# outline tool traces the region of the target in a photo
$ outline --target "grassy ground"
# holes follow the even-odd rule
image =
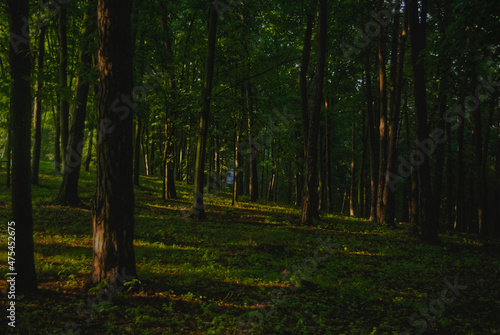
[[[298,225],[299,209],[267,203],[251,204],[244,201],[231,208],[228,190],[208,198],[208,220],[201,222],[186,220],[182,214],[190,203],[191,187],[177,183],[179,201],[161,201],[161,183],[157,178],[141,177],[141,186],[136,189],[136,232],[135,247],[139,278],[123,289],[99,287],[87,291],[83,285],[90,271],[92,256],[91,210],[56,206],[52,204],[61,179],[52,175],[50,163],[42,163],[41,185],[33,189],[36,270],[39,284],[39,294],[18,300],[16,332],[20,334],[71,334],[70,329],[79,334],[235,334],[239,333],[276,334],[500,334],[500,249],[498,241],[480,241],[475,236],[442,235],[443,246],[427,246],[408,238],[405,226],[390,230],[366,221],[330,214],[324,215],[315,228]],[[6,223],[10,218],[10,192],[5,186],[5,171],[0,172],[0,218],[1,224],[0,255],[0,276],[7,274],[7,244]],[[95,174],[82,172],[80,186],[84,202],[89,203],[93,193]],[[1,281],[3,311],[6,306],[6,281]],[[7,328],[4,315],[0,330]]]

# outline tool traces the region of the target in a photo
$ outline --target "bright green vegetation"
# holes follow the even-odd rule
[[[201,222],[184,220],[181,213],[190,204],[192,187],[177,184],[179,200],[161,201],[161,180],[153,177],[141,177],[141,186],[136,189],[136,255],[139,277],[109,302],[103,286],[87,290],[84,284],[91,267],[92,255],[91,209],[53,206],[51,202],[59,187],[59,179],[51,174],[51,164],[42,162],[41,186],[33,188],[36,269],[40,288],[38,295],[18,300],[18,335],[57,333],[72,321],[85,334],[235,334],[242,320],[264,321],[252,330],[257,334],[399,334],[404,331],[415,335],[426,320],[427,334],[492,334],[500,332],[500,251],[499,242],[481,240],[469,235],[442,236],[443,246],[429,246],[410,239],[404,226],[391,230],[363,220],[325,214],[315,227],[299,226],[299,209],[270,203],[249,204],[243,201],[231,208],[229,190],[208,198],[207,221]],[[5,173],[2,169],[0,176],[0,215],[2,223],[10,219],[10,192],[5,186]],[[80,183],[82,200],[90,205],[95,174],[82,172]],[[6,274],[6,231],[2,225],[0,276]],[[443,281],[455,282],[455,276],[459,286],[455,295]],[[318,239],[330,241],[338,246],[335,250],[322,246]],[[280,297],[271,304],[272,291]],[[298,271],[310,274],[302,281]],[[3,280],[0,286],[5,293],[6,284]]]

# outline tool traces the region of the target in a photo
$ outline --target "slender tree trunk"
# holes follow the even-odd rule
[[[12,121],[9,113],[8,120],[8,127],[7,142],[6,146],[7,148],[7,152],[6,173],[6,184],[7,188],[11,188],[11,168],[12,158],[11,154],[12,146]]]
[[[86,158],[85,165],[85,171],[88,172],[89,172],[90,168],[90,164],[92,156],[92,151],[93,141],[94,129],[92,125],[90,131],[88,145]]]
[[[392,178],[397,175],[396,167],[397,163],[397,139],[403,82],[403,75],[405,48],[407,32],[407,11],[405,6],[404,13],[403,31],[399,34],[399,14],[395,14],[395,21],[393,35],[394,43],[392,53],[392,60],[391,81],[394,86],[391,92],[390,119],[388,126],[388,140],[387,167],[384,173],[384,185],[382,203],[382,217],[378,222],[386,222],[390,227],[395,225],[395,218],[396,190],[394,186]]]
[[[238,153],[239,149],[239,132],[235,132],[234,137],[234,154],[233,175],[233,190],[232,205],[234,205],[234,203],[238,201],[238,187],[239,181],[240,183],[238,176],[239,172],[239,162],[238,157],[239,157]]]
[[[355,138],[356,140],[356,131],[355,122],[353,119],[352,124],[351,149],[351,161],[350,172],[351,176],[350,193],[350,216],[352,217],[356,216],[355,195],[355,184],[356,186],[355,177],[356,166],[355,163],[356,143]]]
[[[316,131],[319,127],[319,123],[321,108],[323,101],[323,83],[326,60],[327,28],[327,23],[328,19],[327,12],[327,0],[319,0],[318,37],[316,69],[313,81],[313,87],[311,97],[311,104],[309,116],[309,128],[307,136],[306,163],[306,182],[304,199],[302,213],[302,223],[309,225],[313,224],[313,219],[317,217],[318,200],[317,187],[318,137]]]
[[[44,82],[42,78],[44,69],[45,43],[45,37],[46,27],[38,27],[38,44],[37,67],[37,79],[35,85],[35,89],[34,118],[34,124],[33,131],[34,137],[33,146],[32,169],[31,182],[34,186],[39,184],[39,168],[41,149],[42,101],[42,91]]]
[[[24,35],[24,24],[23,19],[29,17],[29,0],[7,0],[10,31],[10,38],[9,53],[11,82],[10,113],[12,125],[12,186],[11,190],[12,200],[12,220],[9,224],[16,231],[15,240],[16,245],[15,254],[15,268],[8,272],[18,273],[15,279],[16,295],[28,294],[37,291],[37,284],[34,261],[33,225],[31,187],[30,180],[31,172],[30,168],[31,102],[30,73],[31,67],[29,43],[29,36]]]
[[[378,108],[374,108],[373,103],[371,79],[370,50],[367,50],[367,54],[365,60],[365,73],[366,77],[365,81],[368,123],[370,150],[370,210],[369,221],[375,221],[377,215],[376,211],[377,205],[378,174],[379,164],[379,135],[378,137],[379,123]]]
[[[149,175],[154,176],[155,174],[155,166],[156,146],[156,127],[152,125],[151,134],[151,141],[150,152],[148,162],[149,160]]]
[[[361,159],[359,171],[358,186],[358,201],[359,215],[364,218],[367,215],[365,210],[366,206],[365,197],[366,199],[365,178],[365,169],[367,152],[368,140],[368,131],[366,121],[366,113],[364,110],[362,117],[362,128],[363,132],[362,141],[362,148]]]
[[[141,146],[141,119],[138,114],[139,113],[136,113],[135,122],[134,145],[134,163],[133,180],[133,184],[138,186],[139,184],[140,166],[141,154],[140,156]]]
[[[327,101],[325,101],[326,112],[325,119],[325,154],[324,158],[325,162],[325,182],[326,202],[326,206],[325,210],[329,212],[333,210],[332,201],[333,203],[332,197],[333,199],[332,192],[332,184],[330,168],[331,168],[331,153],[330,155],[331,147],[331,126],[330,119],[328,116],[328,109],[329,105]]]
[[[174,53],[172,47],[173,42],[165,6],[161,0],[158,0],[159,7],[162,8],[163,14],[161,20],[161,26],[165,36],[164,45],[166,53],[166,69],[169,76],[168,86],[170,91],[170,96],[174,103],[167,101],[166,102],[167,109],[165,113],[165,139],[164,162],[164,184],[163,197],[165,200],[165,194],[168,199],[173,199],[177,198],[175,186],[175,180],[174,169],[175,159],[174,154],[175,150],[174,146],[175,140],[175,131],[173,121],[176,117],[175,105],[176,89],[173,61],[174,57]]]
[[[414,90],[415,110],[417,118],[417,139],[420,144],[429,138],[429,131],[427,121],[427,105],[425,79],[424,56],[423,52],[425,48],[426,40],[426,30],[427,0],[422,0],[421,14],[419,15],[418,0],[412,0],[408,1],[410,35],[412,47],[412,63],[414,86]],[[426,242],[435,243],[439,242],[437,229],[438,225],[435,218],[432,200],[430,173],[429,158],[424,156],[419,163],[420,165],[417,170],[418,184],[418,204],[419,224],[421,228],[421,239]]]
[[[307,22],[304,39],[304,45],[302,51],[302,57],[300,73],[300,94],[301,98],[300,103],[302,119],[303,130],[304,146],[304,157],[306,157],[307,145],[309,126],[309,114],[308,103],[307,80],[307,76],[310,59],[311,50],[311,46],[312,30],[314,23],[314,19],[313,14],[307,13]]]
[[[54,140],[54,173],[57,175],[61,175],[62,158],[61,155],[60,132],[61,127],[60,126],[60,103],[58,99],[56,108],[53,107],[53,111],[55,123],[54,127],[55,131]]]
[[[380,24],[380,30],[378,46],[378,59],[379,81],[379,93],[378,97],[379,107],[379,164],[378,175],[377,198],[377,211],[376,215],[378,224],[384,224],[386,207],[383,201],[383,196],[386,177],[387,161],[387,146],[388,142],[387,137],[388,133],[387,124],[387,115],[388,105],[387,90],[386,61],[386,38],[387,40],[386,29]],[[383,0],[379,0],[379,8],[383,8]]]
[[[145,125],[145,126],[142,133],[142,150],[144,162],[145,173],[148,177],[150,174],[149,169],[150,165],[149,160],[149,144],[148,146],[149,140],[149,129],[148,125]]]
[[[99,63],[100,88],[98,98],[97,121],[100,126],[99,136],[105,136],[97,147],[97,176],[95,200],[93,210],[93,243],[94,255],[90,282],[95,284],[107,279],[110,283],[119,284],[136,276],[136,268],[133,242],[134,234],[134,208],[132,147],[133,131],[133,117],[131,107],[118,99],[121,113],[116,113],[113,107],[118,97],[125,96],[131,97],[133,85],[133,77],[131,29],[130,19],[132,6],[132,0],[98,0],[97,18],[98,22]]]
[[[252,136],[252,128],[253,106],[253,95],[252,88],[250,84],[248,84],[247,89],[247,98],[248,120],[248,137],[250,150],[250,154],[249,165],[250,163],[249,172],[249,202],[256,202],[258,198],[258,184],[257,161],[257,156],[255,147]]]
[[[69,114],[68,91],[67,76],[68,58],[67,35],[67,10],[65,5],[61,5],[60,9],[58,26],[59,48],[59,83],[61,91],[60,96],[60,126],[61,156],[62,162],[66,162],[66,156],[69,132]]]
[[[203,189],[205,180],[204,171],[208,122],[210,111],[212,84],[213,79],[216,41],[217,14],[213,6],[210,6],[209,12],[208,39],[208,47],[206,61],[203,87],[202,92],[202,107],[197,134],[198,139],[197,142],[195,169],[194,192],[193,211],[195,216],[199,219],[204,219],[206,216],[204,209],[203,198]]]
[[[83,154],[85,121],[86,117],[87,102],[90,86],[90,82],[85,78],[88,74],[91,68],[92,56],[92,49],[86,42],[93,31],[94,23],[92,16],[95,9],[90,6],[88,10],[85,14],[83,20],[82,39],[83,43],[79,52],[78,61],[81,67],[76,80],[75,89],[75,102],[72,108],[71,115],[71,126],[68,141],[66,157],[63,173],[63,178],[58,197],[58,202],[62,204],[74,206],[78,205],[80,201],[78,194],[78,184]]]

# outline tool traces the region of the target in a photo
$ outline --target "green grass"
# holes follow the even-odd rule
[[[500,332],[500,249],[498,241],[481,241],[470,235],[441,235],[443,246],[425,245],[407,237],[406,227],[387,229],[367,221],[326,213],[315,227],[299,226],[300,209],[261,201],[257,204],[242,202],[232,208],[228,190],[206,198],[208,219],[202,222],[184,219],[182,214],[191,202],[192,187],[177,183],[178,200],[166,201],[161,200],[161,182],[158,178],[141,176],[141,186],[135,189],[136,205],[135,211],[136,229],[135,247],[139,279],[122,292],[115,292],[112,300],[107,298],[103,286],[88,290],[84,289],[84,282],[89,274],[92,260],[91,210],[52,205],[61,179],[51,173],[51,163],[42,162],[40,185],[33,188],[34,230],[36,267],[40,291],[37,295],[18,300],[16,332],[20,334],[59,334],[70,321],[85,334],[242,334],[252,321],[254,334],[414,334],[425,324],[427,334],[492,334]],[[6,222],[10,219],[10,191],[5,186],[5,171],[0,171],[0,217],[2,224],[0,246],[0,276],[7,274]],[[94,190],[95,174],[83,172],[80,181],[82,200],[89,205]],[[442,299],[446,280],[453,283],[456,277],[460,285],[467,285],[454,300],[450,291]],[[328,240],[336,246],[333,250],[323,247],[317,239]],[[0,287],[5,294],[6,282],[2,280]]]

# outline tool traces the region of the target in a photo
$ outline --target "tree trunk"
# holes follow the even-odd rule
[[[366,151],[368,144],[368,131],[366,121],[366,112],[363,112],[362,119],[362,145],[361,149],[362,151],[361,155],[361,159],[359,171],[358,186],[358,203],[359,215],[364,218],[366,215],[366,210],[365,212],[366,204],[365,199],[366,199],[365,176],[365,168],[367,152]]]
[[[307,80],[307,76],[310,59],[311,50],[311,46],[312,30],[314,23],[314,19],[313,14],[307,13],[307,22],[304,39],[304,44],[302,52],[302,56],[300,74],[300,98],[301,96],[300,104],[302,119],[303,130],[304,148],[304,157],[306,157],[307,145],[309,126],[309,114],[308,103]]]
[[[98,0],[97,18],[98,22],[99,63],[100,88],[98,98],[97,121],[100,126],[100,136],[104,137],[97,149],[97,176],[95,200],[93,208],[93,243],[94,255],[90,282],[95,284],[107,279],[110,283],[121,284],[126,280],[136,277],[136,268],[133,242],[134,234],[134,198],[132,178],[132,155],[133,117],[131,107],[116,97],[128,96],[132,95],[133,81],[132,48],[130,19],[132,4],[132,0]],[[118,101],[121,113],[116,113],[115,107]]]
[[[325,162],[325,184],[326,202],[326,206],[325,210],[329,212],[333,210],[332,199],[333,198],[332,193],[332,184],[330,168],[331,168],[331,153],[330,155],[331,147],[331,126],[330,119],[328,116],[328,111],[329,103],[328,105],[328,98],[325,102],[326,113],[325,116],[325,154],[324,158]]]
[[[399,32],[399,14],[395,14],[395,21],[393,35],[394,43],[392,53],[393,53],[391,61],[392,66],[391,75],[391,81],[394,85],[391,91],[390,119],[388,126],[388,141],[387,164],[386,171],[384,171],[384,185],[382,203],[382,216],[378,222],[385,222],[390,226],[394,227],[395,223],[395,214],[396,192],[392,178],[397,178],[397,173],[396,169],[397,161],[397,139],[403,82],[403,75],[405,48],[407,32],[407,11],[405,6],[403,28],[401,34]]]
[[[7,140],[6,148],[7,146],[7,152],[6,173],[6,184],[7,188],[11,188],[11,168],[12,158],[11,154],[12,146],[12,121],[9,113],[8,119]]]
[[[92,49],[86,42],[93,32],[94,22],[91,18],[95,9],[90,6],[85,14],[83,21],[83,28],[81,33],[82,45],[79,53],[78,60],[80,67],[75,86],[75,102],[72,108],[71,115],[71,127],[68,140],[66,159],[64,163],[63,178],[57,199],[60,204],[75,206],[79,204],[80,200],[78,194],[78,183],[82,160],[84,141],[83,135],[84,135],[85,124],[88,94],[89,94],[90,82],[85,78],[91,69],[92,55]]]
[[[67,39],[67,10],[65,5],[61,5],[60,9],[58,26],[59,48],[59,83],[61,92],[59,96],[60,100],[60,134],[61,156],[62,162],[66,162],[66,158],[69,130],[69,104],[67,95],[69,94],[68,90],[67,79],[68,54]]]
[[[353,119],[352,124],[351,149],[351,160],[350,173],[351,177],[350,184],[350,216],[352,217],[356,216],[355,199],[356,198],[355,193],[355,170],[356,168],[355,163],[356,143],[355,138],[356,140],[356,133],[355,122]]]
[[[250,84],[248,84],[247,89],[247,98],[248,120],[248,138],[250,150],[249,169],[249,202],[256,202],[258,198],[258,184],[257,161],[257,156],[255,146],[253,142],[252,133],[253,102],[253,96],[252,89]]]
[[[308,225],[312,225],[314,218],[318,217],[318,202],[317,185],[318,139],[316,131],[319,127],[319,123],[321,108],[323,101],[323,83],[326,60],[327,28],[327,0],[319,0],[318,37],[316,70],[314,75],[309,116],[309,124],[307,137],[306,162],[306,182],[304,199],[302,213],[302,222]]]
[[[92,156],[93,137],[94,132],[94,128],[92,125],[91,128],[89,136],[88,147],[86,159],[85,164],[85,171],[88,172],[89,172],[90,168],[90,164]]]
[[[166,53],[166,70],[169,75],[169,80],[168,84],[170,96],[174,103],[170,101],[165,102],[167,109],[165,112],[165,140],[164,159],[163,198],[173,199],[177,198],[175,186],[174,164],[175,164],[174,146],[175,136],[175,132],[173,120],[177,117],[175,109],[175,104],[176,88],[173,63],[174,55],[172,47],[172,37],[168,21],[167,10],[164,4],[161,0],[158,0],[158,6],[162,9],[161,26],[165,36],[164,45]]]
[[[141,146],[141,119],[138,114],[136,114],[135,121],[136,121],[135,125],[134,142],[134,163],[133,180],[133,184],[138,186],[139,184],[140,166],[141,154],[140,156]]]
[[[62,157],[61,159],[60,128],[61,130],[60,123],[60,104],[59,100],[57,100],[57,104],[55,108],[53,107],[54,120],[55,124],[54,127],[55,131],[54,140],[54,173],[57,175],[61,175]]]
[[[30,178],[31,172],[30,165],[31,101],[30,74],[31,66],[29,44],[29,36],[25,36],[23,32],[25,24],[22,19],[29,17],[29,0],[7,0],[10,29],[10,38],[9,53],[11,82],[10,109],[10,114],[12,125],[12,186],[11,190],[12,200],[12,226],[15,230],[16,243],[15,254],[16,261],[15,268],[8,272],[17,273],[15,280],[16,295],[31,293],[37,291],[37,284],[34,261],[33,224],[31,190]]]
[[[410,35],[412,47],[412,55],[411,60],[413,72],[415,111],[417,118],[416,132],[418,142],[422,143],[429,138],[429,133],[427,121],[427,107],[425,77],[424,58],[423,52],[425,48],[426,40],[426,28],[427,0],[422,0],[421,14],[419,15],[418,0],[411,0],[408,2]],[[435,243],[439,242],[437,228],[438,226],[435,218],[432,200],[429,159],[420,150],[421,154],[419,164],[417,171],[418,183],[418,219],[421,230],[421,239],[426,242]]]
[[[377,197],[376,216],[378,224],[385,224],[385,214],[386,208],[383,199],[384,188],[386,179],[387,159],[387,146],[388,142],[387,137],[388,133],[387,124],[387,118],[388,102],[387,95],[386,56],[386,35],[385,28],[380,24],[380,30],[378,46],[378,59],[379,81],[379,93],[378,97],[379,107],[379,163],[378,176]],[[383,0],[379,0],[379,7],[383,9]]]
[[[37,77],[35,85],[35,89],[34,117],[33,137],[34,137],[33,146],[32,169],[31,182],[34,186],[39,184],[39,168],[41,149],[41,143],[42,99],[43,78],[42,80],[44,66],[45,44],[45,39],[46,27],[39,26],[38,31],[38,44],[37,67]]]
[[[375,221],[377,215],[376,211],[377,205],[378,175],[379,163],[379,143],[378,139],[379,121],[378,108],[374,108],[373,103],[371,79],[370,50],[367,50],[367,54],[365,60],[365,73],[366,77],[365,81],[368,121],[369,141],[370,145],[369,149],[370,157],[370,210],[369,221]]]
[[[202,93],[202,107],[197,134],[197,143],[195,169],[194,191],[193,210],[193,215],[199,219],[204,219],[206,216],[204,209],[203,198],[203,189],[205,181],[204,169],[205,161],[208,120],[210,112],[212,85],[214,70],[215,51],[216,43],[217,14],[213,6],[210,6],[209,12],[208,37],[208,46],[205,69],[204,79]]]

